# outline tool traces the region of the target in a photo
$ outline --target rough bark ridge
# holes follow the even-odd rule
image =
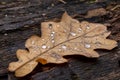
[[[1,0],[0,7],[0,46],[1,44],[0,51],[0,79],[3,80],[7,80],[7,76],[8,76],[8,80],[28,80],[32,78],[34,80],[67,80],[97,80],[119,80],[120,78],[120,68],[118,63],[120,59],[120,32],[119,34],[120,28],[120,9],[118,6],[117,8],[114,6],[119,5],[119,0],[115,2],[111,0],[104,0],[104,2],[90,3],[89,1],[71,0],[64,0],[68,3],[66,4],[62,4],[64,3],[54,0],[25,0],[21,0],[17,1],[13,0]],[[14,77],[12,73],[8,73],[7,69],[9,62],[15,61],[16,59],[15,53],[18,48],[24,48],[24,43],[28,37],[29,38],[32,35],[36,34],[40,36],[40,30],[39,26],[40,22],[47,20],[52,20],[50,19],[57,20],[54,18],[60,19],[60,18],[64,11],[66,11],[72,16],[80,21],[85,20],[92,22],[97,22],[102,23],[108,26],[109,26],[109,30],[113,32],[112,33],[109,37],[109,38],[114,39],[118,42],[119,46],[111,51],[107,51],[103,50],[104,51],[99,51],[100,55],[103,55],[97,60],[92,59],[87,59],[83,57],[82,56],[80,60],[79,58],[81,57],[72,56],[73,59],[70,59],[70,57],[67,58],[71,60],[68,63],[59,65],[51,64],[46,65],[44,66],[40,65],[28,76],[19,79]],[[96,9],[100,9],[98,8],[103,8],[108,11],[103,15],[100,15],[88,17],[88,15],[86,18],[87,11],[93,10]]]

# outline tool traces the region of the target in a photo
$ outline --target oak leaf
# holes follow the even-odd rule
[[[26,42],[25,45],[28,50],[29,51],[21,49],[17,50],[16,54],[18,59],[20,59],[16,62],[11,62],[9,65],[9,71],[15,71],[15,75],[18,77],[21,77],[26,75],[30,73],[38,64],[38,62],[43,63],[41,64],[54,63],[58,63],[56,64],[67,62],[67,60],[62,56],[71,55],[81,55],[92,58],[96,58],[100,56],[99,55],[94,49],[106,49],[110,50],[117,46],[117,42],[113,40],[107,39],[106,38],[110,33],[104,25],[96,23],[90,23],[86,21],[79,22],[78,20],[72,18],[66,13],[64,13],[60,22],[42,22],[41,26],[42,36],[43,37],[34,36],[30,37]]]

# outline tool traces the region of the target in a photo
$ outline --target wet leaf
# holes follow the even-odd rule
[[[74,19],[73,19],[66,13],[64,13],[60,22],[42,22],[41,27],[42,33],[42,37],[34,36],[31,37],[27,40],[25,45],[26,47],[29,51],[21,49],[17,50],[17,58],[20,59],[16,62],[11,62],[9,65],[9,71],[15,71],[15,75],[18,77],[20,77],[24,76],[28,74],[37,66],[38,62],[43,63],[41,64],[54,63],[58,64],[62,63],[67,62],[67,59],[63,58],[63,56],[70,55],[81,55],[92,58],[96,58],[100,56],[99,55],[94,49],[106,49],[110,50],[115,47],[117,46],[117,42],[113,40],[107,39],[106,38],[109,34],[110,36],[110,32],[108,32],[106,26],[96,23],[90,23],[86,21],[79,22],[78,20]]]

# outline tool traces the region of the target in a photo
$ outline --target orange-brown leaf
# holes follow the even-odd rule
[[[42,37],[34,36],[30,37],[26,42],[25,44],[26,48],[30,51],[18,49],[20,50],[17,51],[17,58],[20,59],[16,62],[11,62],[9,65],[9,71],[15,71],[15,75],[18,77],[20,77],[24,76],[28,74],[37,66],[38,62],[43,63],[41,64],[54,63],[58,64],[62,63],[67,62],[67,59],[63,58],[63,56],[70,55],[81,55],[92,58],[96,58],[100,56],[99,55],[94,49],[106,49],[110,50],[117,46],[117,42],[113,40],[107,39],[105,38],[110,35],[110,33],[104,25],[96,23],[90,23],[86,21],[79,22],[78,20],[72,18],[66,13],[64,13],[60,22],[42,22],[41,27],[42,33]]]

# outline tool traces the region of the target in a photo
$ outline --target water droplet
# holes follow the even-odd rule
[[[3,35],[7,36],[9,34],[6,33]]]
[[[33,13],[28,13],[31,14]]]
[[[55,32],[52,32],[53,35]]]
[[[62,39],[58,39],[61,41],[62,41]]]
[[[83,30],[80,28],[78,28],[78,31],[81,32]]]
[[[79,23],[79,21],[76,21],[76,23]]]
[[[77,35],[73,32],[69,33],[73,36],[75,36]]]
[[[60,27],[60,25],[57,25],[57,27]]]
[[[48,50],[50,47],[51,46],[48,46]]]
[[[55,6],[53,3],[51,5],[52,7]]]
[[[55,34],[51,34],[52,38],[54,35]]]
[[[90,29],[90,26],[88,25],[85,27],[88,29]]]
[[[48,28],[49,26],[50,30],[52,28],[52,24],[49,24]]]
[[[68,48],[64,45],[61,47],[66,50]]]
[[[64,32],[67,32],[65,29]]]
[[[5,18],[6,17],[9,15],[5,14]]]
[[[51,55],[51,56],[57,59],[60,59],[62,57],[60,55],[56,53],[49,54]]]
[[[46,14],[44,13],[42,13],[42,16],[46,16]]]
[[[96,46],[100,47],[101,45],[101,43],[99,42],[94,43],[96,44]]]
[[[63,51],[60,49],[58,49],[58,51]]]
[[[74,50],[77,50],[79,48],[75,47]]]
[[[51,39],[54,40],[54,36],[52,36]]]
[[[56,41],[52,40],[52,44],[53,43]]]
[[[53,40],[55,32],[53,32],[51,34]]]
[[[42,45],[42,49],[46,49],[48,47],[46,45]]]
[[[85,48],[90,48],[92,46],[89,44],[85,44]]]
[[[38,51],[34,50],[35,53]]]
[[[32,41],[32,45],[36,44],[34,43],[36,42]]]
[[[46,39],[41,39],[44,41]]]

